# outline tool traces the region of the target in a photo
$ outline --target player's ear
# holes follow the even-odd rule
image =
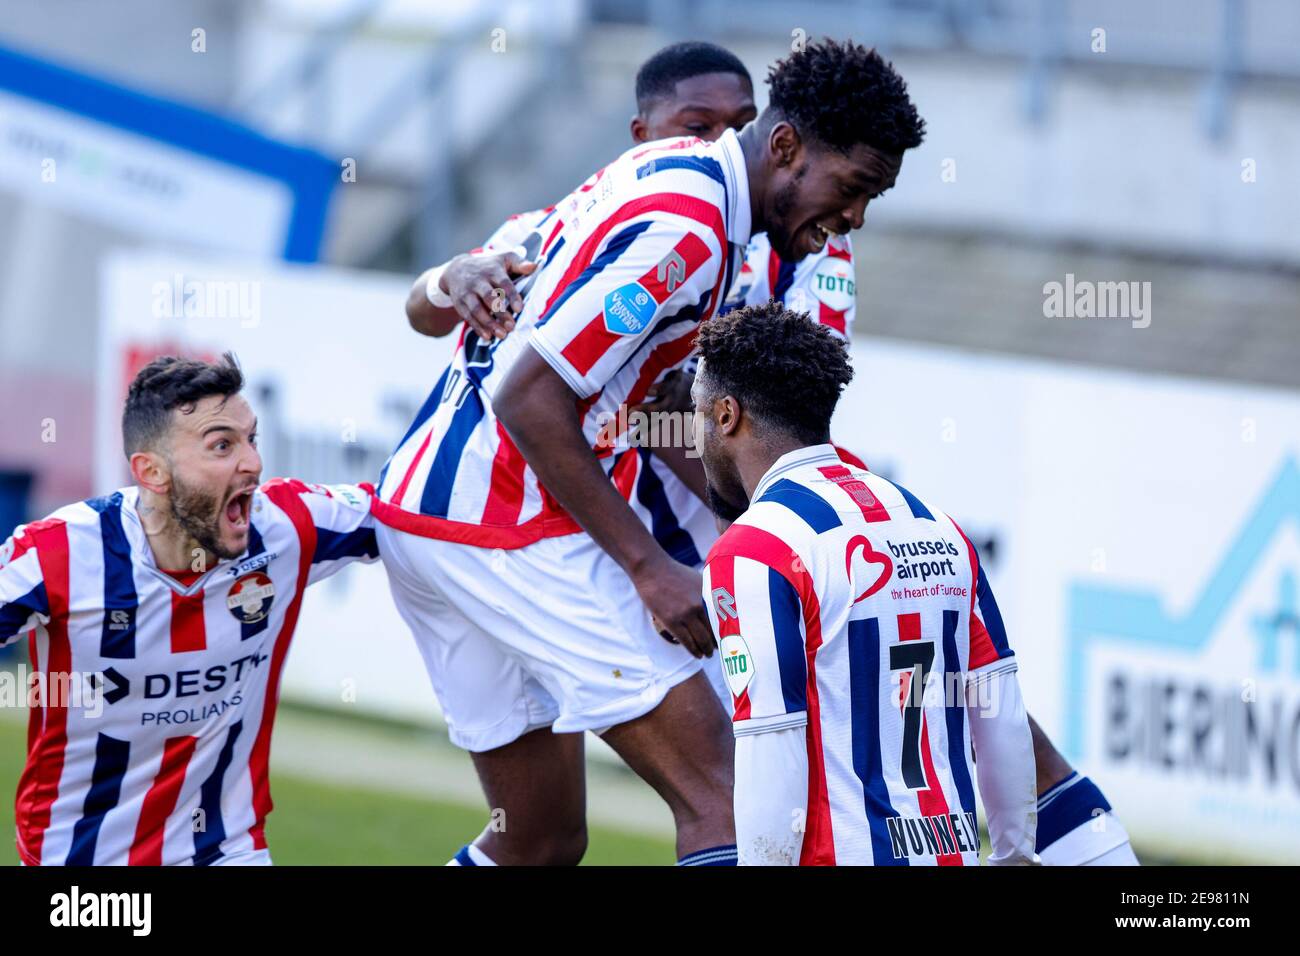
[[[715,402],[716,426],[719,433],[725,436],[735,435],[739,428],[741,416],[741,410],[738,402],[732,395],[724,395]]]
[[[169,468],[164,458],[156,452],[147,451],[133,453],[129,460],[132,477],[137,485],[156,494],[165,494],[170,491],[171,477]]]
[[[641,143],[647,142],[649,138],[648,127],[644,118],[638,113],[631,118],[630,125],[630,129],[634,142]]]
[[[781,121],[774,124],[769,134],[769,148],[778,167],[792,166],[798,159],[802,146],[802,142],[798,133],[790,123]]]

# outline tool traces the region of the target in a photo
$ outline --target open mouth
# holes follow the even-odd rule
[[[234,494],[228,501],[224,511],[227,522],[236,530],[242,530],[248,526],[253,494],[252,488]]]
[[[815,253],[819,252],[824,248],[830,237],[837,234],[836,231],[820,223],[813,223],[808,228],[810,239],[811,251]]]

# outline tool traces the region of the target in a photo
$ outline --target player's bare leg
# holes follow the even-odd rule
[[[577,865],[587,847],[584,746],[581,733],[555,734],[548,727],[530,732],[502,747],[471,755],[484,792],[495,819],[473,843],[498,865]]]
[[[1128,835],[1099,788],[1087,777],[1077,773],[1031,716],[1029,721],[1036,766],[1038,800],[1038,832],[1037,851],[1044,864],[1061,866],[1084,865],[1140,865],[1129,844]]]
[[[735,843],[733,808],[733,745],[729,722],[704,673],[698,673],[671,689],[659,706],[646,715],[611,728],[601,735],[628,765],[660,794],[672,811],[676,825],[678,857]]]

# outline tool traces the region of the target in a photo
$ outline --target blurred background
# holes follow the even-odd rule
[[[952,513],[981,545],[1005,616],[1030,710],[1072,761],[1101,784],[1146,862],[1300,861],[1300,40],[1300,6],[1285,0],[798,0],[552,0],[528,3],[451,0],[5,0],[0,43],[0,540],[18,523],[125,483],[117,421],[127,382],[155,354],[239,352],[263,426],[268,471],[320,482],[373,480],[446,360],[449,344],[416,338],[401,305],[416,273],[480,243],[508,214],[549,204],[628,147],[636,67],[667,42],[705,38],[734,50],[752,70],[761,109],[767,66],[806,39],[847,37],[882,49],[907,80],[929,134],[854,238],[857,271],[856,378],[836,415],[835,440]],[[468,759],[446,743],[422,667],[376,567],[338,575],[307,602],[287,673],[273,759],[277,808],[269,825],[278,862],[442,862],[487,820]],[[672,862],[671,823],[656,797],[591,740],[591,862]],[[25,751],[22,709],[9,699],[0,710],[0,779],[16,784]]]

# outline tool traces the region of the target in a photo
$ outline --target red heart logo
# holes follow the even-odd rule
[[[882,569],[874,583],[854,599],[855,604],[871,596],[883,588],[894,572],[892,561],[888,554],[874,550],[869,539],[858,534],[849,541],[846,552],[846,571],[851,583],[869,579],[870,573],[861,573],[867,569],[862,569],[856,578],[854,574],[854,556],[861,551],[860,563],[871,565],[879,565]]]

